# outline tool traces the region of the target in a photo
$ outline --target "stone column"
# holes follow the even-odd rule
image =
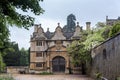
[[[69,74],[69,70],[70,66],[69,57],[66,61],[65,72],[67,74]]]
[[[50,56],[48,51],[48,53],[47,56],[48,54],[47,59],[47,72],[50,72]]]

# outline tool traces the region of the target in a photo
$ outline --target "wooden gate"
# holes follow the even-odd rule
[[[54,58],[53,58],[52,62],[52,66],[53,72],[65,72],[65,59],[63,57],[59,56],[58,56]]]

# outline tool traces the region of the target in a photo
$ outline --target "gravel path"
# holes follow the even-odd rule
[[[13,75],[16,80],[94,80],[90,78],[82,75],[23,75],[19,74],[15,74]]]

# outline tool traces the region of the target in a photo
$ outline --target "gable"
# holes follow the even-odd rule
[[[47,39],[45,36],[43,29],[40,27],[39,27],[36,34],[35,39],[39,39],[42,40]]]
[[[63,35],[62,30],[59,26],[56,28],[56,30],[52,38],[50,39],[55,40],[65,40],[67,38]]]

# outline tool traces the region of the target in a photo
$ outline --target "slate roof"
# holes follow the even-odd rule
[[[63,32],[63,35],[67,38],[65,39],[69,39],[73,36],[74,32]],[[45,31],[45,37],[46,35],[47,39],[51,39],[54,34],[54,32],[47,31],[46,33]]]
[[[61,30],[63,34],[64,38],[65,36],[67,40],[71,39],[73,36],[75,31],[68,31],[69,27],[66,31],[65,25],[63,28],[59,27],[63,30]],[[51,32],[48,30],[45,32],[43,32],[43,35],[49,40],[54,36],[55,32]],[[36,37],[38,33],[39,32],[33,32],[33,37],[32,35],[31,39],[32,41],[35,37],[36,40]],[[40,38],[40,35],[38,39],[41,39],[39,40],[43,39],[42,35]],[[74,28],[76,28],[75,26]],[[77,35],[76,37],[78,37]],[[41,29],[42,29],[42,28],[41,27]]]
[[[51,37],[55,34],[53,32],[47,31],[45,34],[45,36],[48,38],[46,39],[51,39]]]
[[[70,39],[73,35],[75,33],[71,32],[64,32],[63,35],[67,38],[65,39]]]

